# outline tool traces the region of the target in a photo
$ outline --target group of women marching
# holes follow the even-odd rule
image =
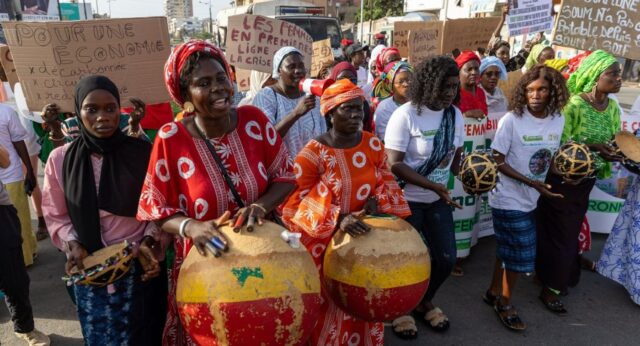
[[[619,105],[609,97],[621,88],[620,66],[612,55],[598,50],[584,59],[566,82],[561,72],[542,64],[553,57],[551,48],[534,46],[526,62],[526,72],[507,100],[497,82],[524,65],[525,51],[511,59],[508,44],[496,37],[489,48],[489,56],[481,60],[474,52],[464,51],[455,59],[445,56],[430,57],[414,67],[403,61],[395,48],[378,48],[368,84],[358,88],[359,67],[345,61],[334,66],[329,75],[336,81],[318,97],[300,92],[299,85],[308,72],[301,52],[292,47],[281,48],[274,56],[272,74],[252,74],[251,91],[238,107],[234,107],[233,73],[221,49],[199,39],[176,46],[165,66],[164,79],[173,101],[183,109],[183,120],[162,125],[152,145],[138,127],[145,108],[139,105],[122,125],[118,88],[105,76],[87,76],[78,83],[75,93],[75,122],[80,134],[52,151],[46,166],[43,190],[43,211],[53,243],[67,255],[67,272],[74,266],[83,269],[83,260],[91,253],[126,240],[134,245],[137,259],[124,276],[103,288],[73,283],[72,291],[86,344],[187,345],[195,344],[181,323],[176,300],[176,289],[181,266],[190,250],[210,256],[210,239],[218,239],[222,256],[230,245],[218,226],[229,219],[252,223],[277,216],[291,232],[298,232],[322,274],[324,252],[335,232],[346,232],[355,237],[366,237],[370,227],[362,221],[362,214],[390,214],[406,219],[421,235],[431,254],[431,275],[429,287],[414,315],[436,331],[447,331],[451,321],[436,303],[438,290],[455,268],[457,256],[454,210],[462,207],[450,196],[449,179],[458,172],[467,121],[485,122],[490,113],[504,113],[491,146],[501,179],[489,196],[497,245],[494,274],[483,297],[509,329],[522,330],[527,328],[511,300],[519,273],[535,273],[542,286],[540,298],[545,307],[557,314],[568,312],[560,298],[579,282],[580,266],[578,239],[594,179],[566,182],[553,168],[550,160],[561,144],[571,140],[585,142],[597,156],[600,178],[610,174],[610,162],[619,160],[607,143],[620,128]],[[384,324],[357,320],[325,294],[319,320],[311,335],[310,345],[345,345],[344,335],[358,335],[359,345],[383,345]],[[409,339],[417,336],[416,320],[405,315],[392,323],[397,336]],[[52,104],[44,114],[53,139],[64,139],[62,122]],[[624,220],[617,223],[616,238],[638,226],[633,206],[625,206]],[[600,272],[620,281],[619,271],[609,258],[597,267]],[[639,281],[632,285],[637,303]]]

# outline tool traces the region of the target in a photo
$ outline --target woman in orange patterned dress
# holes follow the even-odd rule
[[[324,92],[320,100],[321,112],[326,117],[329,131],[310,141],[298,155],[294,166],[298,187],[285,204],[283,214],[285,223],[290,230],[302,233],[302,241],[313,257],[321,273],[323,258],[326,248],[333,235],[338,229],[354,236],[365,236],[370,228],[359,219],[362,214],[387,213],[406,218],[410,212],[401,190],[389,170],[382,141],[370,133],[362,131],[364,93],[355,85],[347,79],[336,82]],[[310,345],[383,345],[384,328],[382,323],[374,323],[358,320],[343,311],[326,295],[320,319],[311,337]]]

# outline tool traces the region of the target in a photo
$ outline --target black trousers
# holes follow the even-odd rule
[[[5,293],[5,300],[14,324],[14,331],[18,333],[27,333],[34,330],[34,325],[33,314],[29,296],[29,290],[30,280],[25,267],[21,245],[18,240],[17,244],[8,243],[0,244],[0,289]],[[3,239],[15,238],[10,235],[20,234],[21,229],[16,209],[12,206],[0,205],[0,232],[4,233]]]

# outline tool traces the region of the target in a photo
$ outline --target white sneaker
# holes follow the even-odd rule
[[[32,332],[26,333],[15,333],[16,337],[23,340],[28,342],[29,346],[50,346],[50,338],[46,335],[35,328]]]

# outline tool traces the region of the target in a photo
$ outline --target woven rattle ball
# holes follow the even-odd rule
[[[565,180],[573,182],[578,182],[585,178],[592,176],[596,170],[596,165],[595,158],[593,154],[586,145],[575,142],[567,142],[559,148],[554,158],[553,163],[556,169]]]
[[[490,191],[496,186],[497,180],[497,164],[491,155],[487,153],[478,152],[474,152],[465,157],[462,163],[458,177],[462,183],[464,191],[469,194],[481,194]]]

